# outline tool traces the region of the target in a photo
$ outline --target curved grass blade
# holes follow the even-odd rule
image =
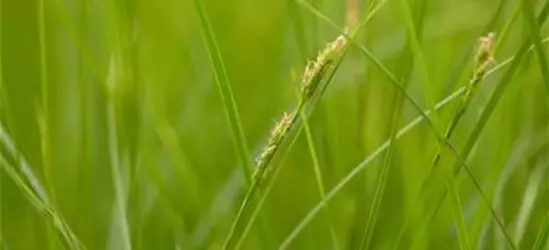
[[[54,183],[52,173],[50,145],[51,138],[49,120],[49,95],[48,72],[48,66],[46,33],[45,14],[45,5],[44,0],[40,0],[38,3],[38,24],[39,36],[40,58],[40,77],[42,97],[42,111],[40,127],[41,129],[41,139],[42,161],[44,175],[46,182],[46,186],[55,201],[54,188]]]
[[[333,80],[343,60],[348,52],[349,47],[347,46],[338,60],[327,79],[325,84],[319,86],[320,90],[318,91],[319,93],[311,98],[311,104],[308,111],[309,114],[319,105],[320,99],[324,94],[328,86]],[[251,226],[255,220],[274,184],[277,179],[278,175],[276,172],[268,184],[267,189],[262,198],[254,210],[250,218],[247,223],[239,241],[243,241]],[[293,145],[303,129],[303,123],[299,123],[301,124],[297,124],[297,131],[288,149],[283,153],[281,163],[283,163],[286,158],[287,153],[290,151]],[[238,246],[242,244],[242,242],[236,244]]]
[[[19,166],[18,170],[7,162],[1,154],[0,157],[0,165],[2,165],[8,175],[22,190],[24,194],[29,200],[29,201],[39,212],[43,212],[49,218],[52,225],[58,232],[64,243],[71,249],[85,249],[85,247],[73,232],[69,225],[51,202],[43,186],[33,173],[32,169],[25,158],[20,154],[15,145],[15,144],[2,125],[0,123],[0,141],[2,145]],[[19,171],[24,177],[24,178],[20,176]],[[28,181],[29,185],[26,184]]]
[[[36,208],[39,213],[43,214],[51,225],[58,230],[58,236],[62,239],[65,246],[71,249],[84,249],[83,245],[77,240],[74,234],[60,215],[55,208],[47,204],[37,196],[34,192],[25,182],[20,176],[12,165],[5,159],[3,155],[0,155],[0,163],[1,167],[5,170],[7,174],[22,191],[25,196],[30,203]]]
[[[404,94],[406,98],[410,101],[416,110],[420,112],[423,117],[425,118],[429,126],[434,133],[438,140],[448,146],[454,155],[455,153],[457,160],[458,158],[457,164],[460,164],[460,166],[466,166],[465,162],[460,156],[457,151],[445,137],[439,131],[432,120],[428,118],[423,110],[418,103],[410,96],[397,79],[379,60],[372,55],[372,53],[363,46],[354,42],[352,38],[347,39],[356,46],[373,62],[375,66],[385,74],[390,80],[391,84]],[[328,22],[337,29],[341,30],[336,24],[323,14],[317,10],[313,8],[310,4],[300,1],[304,6],[311,10],[312,13],[316,15],[320,18]],[[479,185],[475,185],[475,188],[480,192],[482,197],[485,197],[482,190]],[[468,170],[467,173],[473,181],[475,179],[471,171]],[[496,220],[500,220],[493,214],[492,215]],[[485,199],[486,203],[490,200]],[[398,238],[400,238],[401,232]]]
[[[545,86],[546,97],[549,98],[549,72],[546,55],[545,54],[544,49],[541,44],[540,33],[540,22],[536,22],[534,14],[534,9],[535,1],[530,1],[522,0],[522,8],[524,12],[526,20],[530,30],[530,35],[534,42],[536,53],[537,53],[538,63],[540,67],[540,70]],[[546,244],[548,235],[549,227],[549,210],[542,224],[534,242],[533,249],[542,249]],[[549,106],[549,100],[548,102],[548,108]]]
[[[529,221],[530,221],[536,198],[538,196],[539,190],[542,185],[542,180],[544,176],[546,170],[544,164],[538,161],[537,165],[530,174],[527,184],[524,191],[522,201],[519,203],[521,204],[520,209],[517,215],[517,219],[515,224],[514,241],[519,247],[523,238],[526,233],[526,227]]]
[[[473,130],[462,152],[463,158],[468,158],[482,131],[504,92],[506,88],[510,83],[515,73],[518,69],[525,55],[529,50],[529,39],[527,39],[520,48],[514,57],[509,68],[504,75],[500,84],[496,88],[491,98],[483,111],[479,120]],[[438,212],[447,194],[446,190],[442,190],[437,198],[434,206],[429,216],[427,215],[426,224],[430,224],[434,217]],[[540,25],[544,23],[549,13],[549,1],[543,8],[539,16],[538,21]],[[457,162],[454,166],[454,174],[456,175],[461,171],[462,165]],[[513,249],[516,249],[511,241],[508,242]],[[507,239],[508,235],[504,234]]]
[[[387,182],[387,178],[391,165],[394,152],[394,145],[397,129],[398,120],[403,108],[404,99],[402,93],[398,92],[393,102],[392,115],[393,113],[390,130],[390,143],[382,163],[381,172],[378,178],[375,188],[374,197],[368,212],[365,228],[359,245],[359,249],[370,249],[370,244],[376,222],[377,224],[378,209],[381,204]],[[412,53],[410,47],[409,41],[402,54],[401,60],[403,67],[401,76],[403,87],[405,90],[410,81],[414,64],[413,60],[410,59]],[[418,24],[415,32],[421,37],[422,26],[421,24],[424,19],[424,9],[426,1],[420,1],[417,6],[421,9],[418,15]],[[409,61],[411,63],[405,63]]]
[[[235,250],[241,249],[245,239],[251,228],[261,209],[263,205],[266,201],[272,189],[277,178],[281,172],[283,168],[285,162],[291,150],[297,141],[303,129],[303,126],[300,126],[293,137],[287,148],[281,156],[281,161],[280,159],[279,167],[275,169],[272,177],[269,181],[263,194],[263,195],[254,209],[247,224],[246,224],[242,233],[240,237],[235,245]]]
[[[322,173],[317,155],[314,144],[314,140],[312,136],[311,130],[307,120],[308,120],[306,114],[301,110],[299,115],[300,115],[302,121],[311,158],[313,165],[315,175],[315,179],[317,183],[319,193],[321,199],[324,199],[326,195],[325,189],[323,181]],[[327,222],[330,232],[332,239],[333,249],[339,249],[339,245],[336,232],[333,221],[332,222],[330,210],[327,205],[324,209]]]
[[[387,140],[367,157],[342,179],[337,183],[335,187],[327,193],[325,199],[323,199],[315,206],[308,213],[286,238],[280,246],[279,249],[286,249],[291,242],[312,220],[329,201],[360,172],[390,146],[390,140]],[[433,110],[430,110],[423,112],[428,115],[443,107],[461,95],[465,88],[463,87],[452,94],[437,104]],[[394,139],[397,140],[423,121],[426,119],[422,116],[419,116],[398,131]]]
[[[286,238],[283,242],[280,247],[282,249],[288,246],[291,241],[307,226],[323,207],[346,185],[360,172],[379,155],[389,147],[389,141],[386,141],[375,150],[342,179],[338,182],[334,188],[327,193],[326,198],[322,200],[315,206],[308,213],[298,224]],[[420,116],[418,117],[398,131],[395,140],[401,137],[424,120],[428,121],[425,117],[438,110],[459,96],[465,91],[466,87],[462,87],[437,104],[430,110],[422,111]],[[515,61],[517,57],[514,56],[502,62],[491,70],[487,72],[485,78],[498,71],[505,66]],[[549,42],[549,39],[545,40]]]
[[[545,217],[536,237],[532,250],[539,250],[546,249],[547,243],[547,241],[549,237],[549,212],[548,210],[545,216]]]
[[[228,75],[225,68],[223,60],[206,12],[203,5],[203,1],[199,0],[193,0],[194,6],[200,22],[200,29],[204,40],[206,44],[206,49],[215,79],[216,84],[222,100],[226,116],[229,123],[231,132],[239,160],[243,168],[248,185],[251,184],[252,167],[245,136],[239,115],[237,105],[232,90]]]
[[[120,159],[119,158],[117,134],[116,117],[114,105],[111,101],[108,105],[107,113],[109,146],[109,156],[115,194],[115,208],[116,220],[119,220],[118,224],[120,232],[121,241],[123,249],[128,250],[132,249],[130,235],[130,228],[128,223],[127,206],[126,196],[127,196],[122,179]]]
[[[530,29],[530,36],[533,41],[536,54],[537,54],[538,62],[543,81],[544,81],[547,98],[549,98],[549,67],[547,62],[547,58],[543,47],[541,43],[540,29],[540,25],[536,21],[534,11],[535,1],[527,0],[522,0],[522,8],[527,22]]]
[[[258,188],[260,183],[264,178],[267,172],[272,168],[271,163],[273,159],[286,139],[289,133],[295,126],[298,121],[299,114],[315,97],[326,73],[332,65],[334,59],[340,56],[341,52],[348,48],[346,39],[342,36],[338,36],[334,41],[328,44],[326,48],[320,51],[314,60],[307,65],[302,76],[298,102],[296,106],[289,114],[285,113],[273,128],[269,137],[268,142],[259,155],[256,161],[256,166],[252,175],[252,183],[242,203],[232,224],[224,244],[223,249],[227,249],[231,242],[244,210]]]

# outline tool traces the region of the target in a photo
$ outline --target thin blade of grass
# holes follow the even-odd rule
[[[291,150],[294,146],[303,130],[303,126],[300,126],[293,137],[286,150],[282,153],[281,157],[279,164],[281,166],[275,169],[272,178],[268,182],[266,186],[265,190],[258,203],[251,214],[250,218],[246,224],[240,237],[235,245],[235,250],[241,249],[245,239],[257,217],[268,197],[274,186],[274,184],[282,170],[285,162]]]
[[[117,230],[120,235],[116,236],[121,238],[120,241],[122,245],[117,247],[127,250],[132,250],[130,232],[130,228],[128,223],[127,206],[127,190],[125,190],[122,174],[122,168],[120,160],[117,129],[115,103],[114,96],[111,95],[107,105],[107,111],[106,109],[107,118],[108,138],[109,156],[112,179],[115,192],[115,200],[113,216],[117,216],[113,218],[119,222],[112,226],[118,226]],[[111,61],[111,65],[109,75],[109,79],[106,80],[110,86],[115,86],[117,79],[117,70],[114,56]]]
[[[319,193],[321,199],[324,199],[326,195],[322,173],[320,165],[315,148],[313,138],[307,117],[301,109],[300,115],[303,125],[305,132],[307,142],[310,153],[311,160],[312,160],[315,177],[317,184]],[[329,228],[332,239],[332,244],[333,249],[339,249],[339,245],[336,232],[330,211],[329,207],[324,207],[327,224]]]
[[[547,58],[545,53],[544,48],[541,43],[540,26],[536,21],[534,10],[534,8],[536,1],[528,0],[522,0],[522,8],[524,12],[526,20],[530,29],[530,36],[533,41],[534,46],[537,56],[541,74],[545,87],[547,98],[549,98],[549,67],[547,62]]]
[[[2,145],[19,166],[19,170],[25,178],[21,177],[18,171],[5,160],[3,156],[0,155],[0,165],[2,165],[8,175],[23,192],[30,202],[39,212],[43,212],[51,218],[50,223],[59,233],[64,243],[71,249],[85,249],[85,247],[76,236],[70,227],[62,216],[51,202],[47,195],[45,190],[38,179],[35,176],[30,166],[25,158],[20,154],[11,138],[7,133],[2,125],[0,123],[0,141]],[[27,181],[29,185],[26,184]]]
[[[73,241],[75,236],[74,235],[65,224],[65,222],[54,208],[44,203],[33,191],[25,182],[19,175],[12,165],[11,166],[4,157],[0,155],[0,164],[7,174],[12,180],[22,191],[22,192],[27,199],[36,209],[40,213],[45,216],[50,225],[51,225],[58,230],[58,236],[64,240],[65,246],[71,249],[80,249],[79,242],[77,241]]]
[[[327,203],[360,172],[383,152],[389,147],[389,139],[383,143],[359,164],[355,167],[343,178],[327,193],[326,198],[320,201],[313,207],[303,219],[299,222],[285,239],[281,245],[280,249],[288,245],[312,220]],[[464,86],[453,93],[443,100],[438,103],[430,110],[422,111],[420,116],[416,118],[398,131],[395,140],[399,139],[413,128],[426,119],[425,117],[438,110],[462,94],[466,87]],[[487,77],[498,71],[508,64],[513,63],[517,58],[514,56],[497,65],[484,76]],[[549,42],[549,39],[545,40]]]
[[[540,32],[541,22],[536,22],[534,8],[536,1],[530,1],[522,0],[522,7],[530,32],[530,37],[533,39],[538,60],[538,64],[540,68],[540,72],[543,80],[546,94],[546,98],[549,98],[549,72],[547,60],[544,49],[541,43]],[[543,248],[546,243],[547,239],[547,232],[549,228],[549,217],[546,216],[539,230],[534,243],[533,249],[539,249]],[[549,108],[549,100],[547,105]],[[547,213],[549,216],[549,211]]]
[[[523,194],[523,198],[520,203],[521,205],[519,211],[517,215],[517,219],[515,224],[514,241],[519,247],[523,238],[526,233],[526,227],[529,221],[530,221],[536,198],[538,196],[539,190],[542,185],[542,179],[544,178],[545,170],[545,165],[539,161],[537,165],[530,174],[528,181]]]
[[[394,143],[397,130],[397,124],[399,120],[399,116],[402,112],[404,100],[402,93],[398,92],[393,102],[391,127],[390,128],[390,143],[382,163],[381,172],[378,178],[374,191],[374,197],[368,212],[365,228],[361,240],[359,249],[370,249],[370,244],[374,229],[378,216],[378,209],[381,204],[387,182],[387,176],[392,164],[392,160],[395,149]],[[410,43],[409,41],[402,53],[401,60],[403,66],[401,76],[403,88],[406,89],[410,81],[410,80],[414,66],[414,61],[410,59],[412,53]],[[420,12],[417,17],[419,25],[416,26],[418,37],[421,37],[422,25],[424,18],[424,9],[426,1],[420,1],[417,6],[420,7]],[[371,5],[369,8],[373,8]]]
[[[285,249],[290,243],[312,220],[329,201],[359,173],[389,147],[390,141],[388,140],[383,143],[367,157],[342,179],[327,193],[325,199],[320,200],[298,224],[283,241],[278,249]],[[411,130],[425,119],[422,115],[415,119],[399,130],[394,139],[397,140]],[[433,111],[429,110],[424,113],[428,115],[441,108],[455,99],[463,92],[464,88],[461,88],[436,105]]]
[[[309,114],[319,105],[320,99],[324,94],[326,90],[329,85],[334,79],[335,75],[342,63],[348,52],[349,47],[347,46],[338,60],[329,76],[328,77],[325,84],[320,86],[319,93],[315,96],[314,96],[311,104],[308,109],[307,114]],[[277,179],[279,173],[275,173],[267,185],[267,189],[262,198],[252,213],[252,214],[246,225],[240,240],[242,242],[251,226],[255,220],[265,201]],[[303,129],[303,123],[299,123],[297,126],[297,131],[293,138],[291,143],[287,150],[283,153],[281,163],[282,164],[286,158],[293,145]]]
[[[526,53],[529,49],[529,39],[527,38],[514,57],[509,68],[504,75],[501,82],[496,88],[473,130],[462,152],[462,156],[467,160],[483,129],[503,94],[506,88],[510,83],[521,63]],[[429,216],[427,216],[426,223],[430,224],[441,207],[447,194],[446,190],[442,190],[435,203],[434,207]],[[545,22],[549,9],[549,3],[546,3],[541,12],[538,18],[538,23],[541,24]],[[454,166],[454,174],[457,175],[461,170],[463,166],[457,162]],[[511,244],[512,240],[508,243]]]
[[[391,84],[404,94],[407,99],[411,102],[414,107],[426,120],[429,126],[439,141],[447,145],[458,160],[458,164],[462,164],[465,165],[465,161],[463,159],[458,153],[457,151],[442,134],[431,119],[429,119],[417,101],[414,100],[403,87],[394,75],[390,71],[387,67],[382,64],[370,51],[363,46],[354,42],[353,38],[348,38],[349,42],[354,44],[356,46],[373,62],[375,66],[385,74],[390,80]],[[337,25],[321,12],[315,9],[309,4],[303,1],[299,1],[313,13],[320,18],[328,22],[337,29],[342,30]],[[474,179],[471,172],[467,170],[467,173],[471,179]],[[482,193],[482,189],[480,189],[480,186],[474,186],[477,188],[478,192]],[[438,114],[433,115],[436,117]],[[483,197],[486,195],[482,195]]]
[[[429,108],[434,106],[433,96],[434,94],[432,85],[422,49],[417,35],[408,1],[402,0],[400,5],[404,14],[405,21],[407,33],[411,42],[411,46],[414,56],[418,62],[419,69],[422,80],[422,84],[421,84],[423,91],[424,98]],[[451,190],[452,197],[453,202],[451,203],[452,213],[456,226],[459,245],[460,249],[471,249],[471,246],[463,213],[455,179],[451,173],[451,168],[448,168],[447,173],[445,176],[445,184],[449,190]],[[437,126],[441,122],[436,111],[433,117],[433,122],[436,128]],[[444,139],[448,140],[451,138],[445,137]],[[433,170],[431,167],[429,171]]]
[[[401,0],[400,4],[396,5],[400,7],[403,14],[406,31],[408,38],[407,40],[410,42],[412,52],[419,68],[419,72],[422,84],[421,85],[424,99],[428,107],[434,107],[435,104],[434,99],[433,85],[432,84],[431,77],[428,70],[424,54],[420,44],[419,39],[413,19],[411,11],[409,5],[409,1],[405,0]],[[437,129],[440,127],[440,119],[435,111],[433,118],[433,123]]]
[[[547,243],[547,241],[549,237],[549,211],[547,211],[545,217],[536,237],[532,250],[539,250],[546,249]]]
[[[512,146],[512,150],[508,156],[505,165],[499,173],[496,179],[497,181],[493,189],[492,196],[492,202],[494,209],[499,216],[503,213],[503,200],[506,196],[506,190],[507,184],[516,171],[526,160],[530,158],[543,147],[545,146],[546,142],[544,135],[546,130],[540,130],[542,131],[531,133],[527,133],[517,140]],[[493,225],[494,221],[486,218],[481,232],[478,237],[477,249],[484,249],[489,237],[487,237],[490,227]]]
[[[225,113],[230,126],[231,133],[233,138],[234,145],[241,165],[242,165],[248,185],[250,185],[251,181],[252,166],[247,146],[247,142],[241,122],[237,106],[232,90],[228,75],[214,34],[202,1],[200,0],[193,0],[194,6],[200,22],[200,28],[202,36],[206,44],[206,49],[215,79],[216,85],[221,96]]]
[[[41,115],[38,120],[40,122],[41,138],[42,162],[44,177],[45,177],[46,187],[50,192],[49,192],[54,202],[55,200],[53,173],[51,162],[50,141],[51,134],[50,130],[49,101],[48,67],[47,49],[47,45],[45,11],[45,4],[44,0],[40,0],[38,3],[37,15],[38,15],[39,45],[40,49],[40,77],[42,97],[42,106]]]

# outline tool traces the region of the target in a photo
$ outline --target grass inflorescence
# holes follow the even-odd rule
[[[547,57],[549,1],[347,0],[225,1],[221,0],[155,1],[33,1],[0,0],[0,249],[474,249],[547,249],[549,232],[548,179],[549,63]]]
[[[261,152],[256,160],[256,163],[252,177],[252,183],[247,192],[242,202],[235,218],[233,222],[223,248],[228,249],[242,217],[243,212],[258,188],[266,173],[272,167],[271,164],[276,153],[280,148],[285,139],[298,120],[299,115],[317,92],[325,74],[332,64],[333,60],[342,53],[346,45],[346,38],[343,36],[339,36],[332,42],[328,44],[326,48],[319,53],[316,58],[308,63],[301,78],[298,105],[289,113],[284,113],[283,115],[275,125],[271,131],[268,142]]]

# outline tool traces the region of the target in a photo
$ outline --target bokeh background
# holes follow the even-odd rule
[[[0,0],[0,110],[2,151],[0,237],[3,249],[72,249],[58,232],[61,217],[86,249],[220,249],[246,190],[242,169],[208,53],[208,44],[201,32],[206,28],[199,18],[200,5],[207,17],[224,64],[252,160],[260,153],[276,120],[297,103],[295,93],[306,62],[342,33],[300,1],[206,0]],[[467,84],[472,73],[472,58],[479,38],[491,31],[496,33],[495,58],[499,64],[514,55],[533,33],[528,23],[528,8],[539,14],[546,0],[401,0],[357,1],[358,22],[368,16],[369,5],[381,7],[357,33],[354,41],[370,50],[406,86],[406,90],[425,110]],[[518,249],[531,248],[546,217],[548,201],[547,120],[549,98],[546,94],[547,79],[543,79],[544,59],[532,51],[525,56],[482,131],[466,162]],[[353,44],[308,120],[327,192],[390,137],[395,101],[402,97],[389,79]],[[437,148],[437,139],[430,126],[423,121],[395,142],[385,189],[369,249],[390,249],[408,216],[408,224],[398,249],[456,249],[459,245],[448,198],[432,221],[422,228],[426,211],[437,203],[433,196],[419,194]],[[320,199],[308,144],[303,132],[297,135],[294,128],[289,138],[298,137],[294,146],[284,145],[272,168],[282,168],[242,248],[246,249],[276,249]],[[362,237],[385,153],[380,154],[329,201],[329,225],[325,211],[319,213],[291,244],[290,249],[333,249],[329,227],[335,229],[340,249],[356,249]],[[473,249],[508,249],[488,207],[468,175],[461,173],[456,178],[466,224]],[[507,65],[492,73],[480,86],[451,140],[460,153],[497,86],[506,79]],[[342,29],[348,24],[349,2],[333,0],[306,0]],[[403,127],[420,113],[405,99],[397,112],[397,128]],[[439,129],[450,120],[458,101],[453,101],[439,111]],[[445,148],[438,168],[453,167],[457,158]],[[445,184],[439,174],[428,181],[429,190],[440,190]],[[422,54],[412,48],[410,30],[416,34]],[[255,207],[267,188],[264,184],[249,207]],[[541,39],[549,34],[547,24],[538,28]],[[406,12],[415,26],[409,30]],[[244,223],[251,213],[251,208],[244,213]],[[430,83],[430,91],[425,91],[426,78]],[[35,175],[24,171],[26,165]],[[547,43],[541,46],[546,55]]]

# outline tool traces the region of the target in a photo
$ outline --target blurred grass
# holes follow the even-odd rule
[[[61,227],[88,249],[220,249],[247,187],[242,166],[251,164],[266,142],[270,129],[282,113],[295,105],[296,82],[291,73],[304,71],[305,63],[342,32],[299,3],[292,1],[196,0],[203,8],[213,35],[208,43],[202,39],[202,25],[192,1],[0,0],[0,120],[16,151],[3,144],[0,178],[0,247],[7,249],[76,249],[78,244],[58,233]],[[458,232],[452,216],[453,201],[439,198],[439,191],[444,188],[443,174],[430,178],[428,192],[421,193],[422,180],[429,176],[429,169],[443,125],[453,116],[456,101],[439,108],[436,134],[425,121],[401,135],[397,131],[421,114],[402,93],[403,89],[425,111],[468,83],[476,39],[490,31],[497,33],[496,61],[501,62],[515,54],[517,59],[491,74],[480,86],[450,141],[469,168],[519,249],[546,249],[548,227],[547,134],[548,129],[547,60],[549,25],[536,21],[547,1],[389,0],[358,33],[353,42],[367,49],[386,69],[380,68],[354,44],[336,71],[332,82],[308,116],[309,133],[292,132],[296,143],[288,142],[275,160],[276,170],[269,173],[246,213],[248,219],[258,205],[262,208],[241,244],[243,249],[276,248],[320,201],[319,182],[331,199],[328,206],[332,227],[325,216],[314,217],[289,245],[290,249],[333,249],[331,231],[335,231],[340,249],[357,249],[363,237],[369,238],[368,249],[389,249],[409,216],[399,248],[432,249],[458,248]],[[460,172],[454,178],[471,247],[482,249],[506,249],[504,237],[469,175]],[[235,108],[230,123],[213,74],[220,72],[220,61],[212,63],[207,50],[215,42],[225,70],[222,80],[232,93]],[[345,26],[346,6],[344,1],[313,0],[307,1],[340,28]],[[364,167],[343,187],[332,189],[391,137],[390,149]],[[438,168],[459,167],[454,153],[443,148]],[[359,20],[366,19],[368,7],[383,1],[359,1]],[[440,209],[429,224],[425,215],[440,204]],[[25,172],[21,159],[25,159],[34,177]]]

